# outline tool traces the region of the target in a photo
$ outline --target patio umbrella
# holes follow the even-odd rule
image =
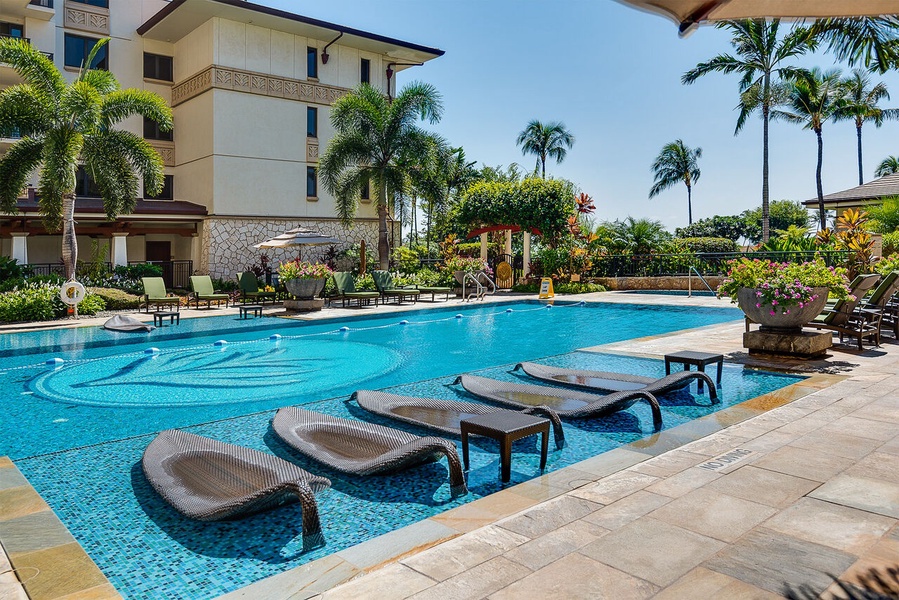
[[[877,16],[895,14],[897,10],[896,0],[617,0],[623,4],[667,17],[679,25],[680,36],[688,35],[701,22],[750,18],[815,18]]]
[[[301,227],[290,230],[271,239],[254,245],[253,248],[279,248],[296,247],[300,249],[305,246],[337,245],[341,241],[325,235],[317,231]],[[298,257],[301,257],[300,251],[298,249]]]

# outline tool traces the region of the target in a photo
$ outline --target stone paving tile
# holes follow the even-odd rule
[[[572,492],[572,495],[602,504],[609,504],[659,481],[659,478],[629,470],[625,470],[605,478],[590,486],[586,486]]]
[[[469,532],[484,526],[492,524],[501,519],[507,517],[539,503],[537,499],[525,497],[508,490],[502,491],[433,516],[429,519],[461,532]]]
[[[121,600],[122,597],[110,583],[98,586],[56,598],[53,600]]]
[[[738,447],[750,439],[746,437],[731,434],[729,431],[715,434],[688,444],[683,449],[692,453],[699,454],[709,457],[714,457]]]
[[[672,476],[646,487],[645,491],[674,498],[679,497],[705,485],[714,480],[723,476],[723,472],[708,470],[694,467]]]
[[[532,570],[538,570],[552,562],[569,554],[605,535],[609,530],[591,523],[585,520],[578,520],[523,544],[503,555],[509,559],[525,566]]]
[[[549,565],[489,596],[489,600],[519,600],[523,598],[543,598],[609,600],[638,600],[651,597],[659,588],[646,581],[634,577],[579,554],[572,554]]]
[[[661,586],[670,584],[726,546],[723,542],[655,519],[644,517],[606,535],[582,548],[580,552],[598,561]]]
[[[837,420],[822,428],[822,431],[834,432],[838,433],[849,432],[856,436],[873,439],[883,442],[891,440],[896,434],[897,429],[896,424],[882,421],[878,421],[856,417],[853,413]]]
[[[881,403],[879,404],[875,402],[852,412],[852,416],[876,421],[882,421],[896,424],[899,423],[899,408],[889,406]]]
[[[263,598],[267,600],[300,600],[312,597],[361,575],[362,571],[336,555],[332,554],[282,573],[274,575],[219,597],[217,600],[257,600]]]
[[[12,557],[17,570],[21,572],[26,572],[33,568],[37,570],[37,574],[25,580],[24,585],[29,597],[33,600],[41,600],[55,598],[93,588],[108,583],[105,577],[77,543],[73,542],[64,545]]]
[[[774,508],[739,498],[716,492],[706,487],[689,493],[663,506],[649,514],[650,517],[711,537],[727,542],[734,542],[746,532],[777,512]]]
[[[642,490],[634,493],[586,516],[584,520],[609,530],[617,529],[631,522],[671,501],[669,497]]]
[[[878,447],[878,452],[883,453],[887,453],[893,455],[899,455],[899,434],[891,440],[887,442],[879,448]]]
[[[769,453],[765,456],[753,462],[754,466],[820,482],[824,482],[843,471],[855,462],[851,459],[790,446],[785,446]]]
[[[490,560],[410,597],[414,600],[471,600],[485,597],[529,575],[531,571],[525,567],[500,556]]]
[[[777,508],[785,508],[820,485],[820,482],[813,481],[760,468],[750,465],[746,465],[708,484],[707,488],[736,497]]]
[[[326,592],[322,596],[323,600],[351,599],[356,600],[383,600],[394,599],[401,600],[432,586],[436,583],[429,578],[401,564],[393,563],[364,577],[351,581],[344,585]]]
[[[594,480],[599,478],[608,476],[621,470],[647,460],[647,455],[640,452],[636,452],[625,447],[621,447],[580,462],[572,466],[579,471],[589,473],[594,476]]]
[[[643,462],[632,467],[632,471],[638,472],[657,477],[666,477],[682,471],[688,468],[708,460],[708,457],[700,454],[696,454],[682,450],[676,450]]]
[[[529,538],[536,538],[573,521],[581,518],[601,508],[599,504],[574,496],[565,496],[560,498],[551,500],[513,517],[501,521],[497,524],[503,528]]]
[[[800,436],[813,432],[833,422],[825,417],[818,416],[816,412],[810,415],[784,425],[777,429],[776,432]]]
[[[871,571],[876,570],[882,573],[885,566],[896,566],[899,561],[899,536],[895,539],[884,537],[867,551],[864,555],[845,572],[841,575],[839,579],[852,583],[863,585],[865,580],[871,575]]]
[[[340,551],[336,555],[354,566],[364,569],[379,565],[395,557],[409,552],[416,548],[428,547],[444,540],[448,540],[458,535],[458,531],[446,526],[431,519],[425,519]]]
[[[705,567],[775,593],[782,593],[785,585],[797,586],[808,585],[819,594],[831,584],[829,573],[842,573],[855,562],[855,557],[847,553],[759,527],[750,532],[737,542],[727,547],[710,560],[704,563]]]
[[[897,523],[895,519],[811,498],[803,498],[794,505],[771,518],[765,523],[765,527],[801,539],[834,548],[860,557]]]
[[[752,450],[759,452],[769,452],[775,450],[793,442],[797,439],[796,435],[789,433],[782,432],[779,430],[774,430],[744,443],[739,447]]]
[[[815,498],[894,518],[899,518],[899,484],[860,477],[853,477],[846,475],[838,475],[808,495]]]
[[[899,484],[899,456],[879,451],[870,454],[844,471],[845,475],[881,480]]]
[[[697,567],[652,598],[656,600],[682,600],[686,598],[704,598],[728,600],[773,600],[782,598],[781,594],[775,594],[726,575],[701,567]]]
[[[512,532],[497,526],[488,526],[404,559],[399,562],[439,582],[443,581],[468,569],[509,551],[529,541],[529,538]]]
[[[0,490],[0,521],[4,521],[43,511],[49,511],[49,507],[36,491],[30,485],[22,486],[4,489]]]
[[[15,468],[11,465],[8,467],[0,468],[0,490],[4,490],[28,485],[28,483],[24,476]]]
[[[68,544],[74,542],[74,538],[51,511],[47,510],[0,522],[0,538],[11,559],[15,561],[17,554],[22,554]]]

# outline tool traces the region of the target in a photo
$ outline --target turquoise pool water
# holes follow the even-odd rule
[[[7,400],[0,430],[0,455],[8,454],[124,596],[136,598],[211,598],[499,490],[497,449],[487,440],[473,445],[468,496],[450,499],[445,463],[432,464],[387,477],[354,478],[325,469],[291,453],[268,432],[275,408],[296,403],[327,414],[374,421],[424,435],[428,432],[375,418],[345,399],[355,388],[386,389],[406,394],[472,400],[459,389],[448,385],[458,373],[471,372],[502,379],[519,380],[507,368],[521,360],[660,376],[665,369],[660,361],[574,351],[583,347],[738,319],[739,310],[625,305],[557,305],[549,310],[533,302],[459,309],[459,305],[404,315],[315,323],[267,319],[240,321],[230,317],[185,320],[142,337],[126,337],[94,329],[22,335],[20,353],[10,344],[0,346],[3,357],[0,391]],[[327,545],[308,553],[300,553],[299,507],[287,507],[231,523],[197,523],[180,517],[157,497],[143,478],[138,460],[154,433],[171,426],[280,455],[332,480],[333,488],[318,498]],[[567,447],[550,453],[548,469],[552,471],[651,434],[652,420],[647,407],[640,403],[610,418],[565,423]],[[719,404],[710,406],[707,397],[683,392],[663,400],[663,426],[669,428],[797,381],[793,378],[726,365]],[[512,484],[538,476],[538,453],[532,437],[515,445]],[[54,369],[43,362],[58,357],[65,361]]]

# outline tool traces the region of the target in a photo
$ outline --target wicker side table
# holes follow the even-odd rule
[[[464,466],[467,471],[469,467],[469,434],[480,435],[497,440],[500,445],[501,467],[501,479],[504,483],[510,481],[511,467],[511,446],[514,441],[531,435],[542,434],[541,445],[541,457],[540,470],[545,469],[547,460],[550,420],[523,414],[502,411],[461,420],[460,424]]]

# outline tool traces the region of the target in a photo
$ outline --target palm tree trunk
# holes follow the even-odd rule
[[[762,243],[769,241],[770,229],[769,222],[770,218],[769,209],[769,130],[770,106],[766,103],[762,106],[763,120],[763,175],[762,198]]]
[[[417,195],[413,193],[411,200],[411,226],[412,230],[410,233],[410,243],[412,243],[413,238],[416,246],[418,243],[418,233],[417,229],[418,225],[417,218]]]
[[[379,228],[378,243],[379,265],[380,270],[388,270],[389,266],[389,250],[387,220],[388,210],[387,204],[386,181],[380,184],[379,195],[378,214]]]
[[[62,234],[62,247],[61,251],[66,280],[74,280],[77,260],[77,241],[75,231],[74,211],[75,203],[75,193],[65,193],[62,198],[62,215],[63,219]]]
[[[687,185],[688,195],[688,225],[692,225],[692,215],[691,192],[691,187],[688,183]]]
[[[541,165],[542,179],[545,179],[545,169],[546,157],[545,155],[541,155]]]
[[[862,124],[857,123],[857,145],[858,163],[859,185],[863,185],[864,181],[863,174],[862,145]]]
[[[817,129],[816,132],[818,144],[818,150],[816,174],[816,180],[818,200],[820,228],[821,230],[826,229],[826,213],[824,204],[822,180],[823,148],[823,139],[821,129]]]

